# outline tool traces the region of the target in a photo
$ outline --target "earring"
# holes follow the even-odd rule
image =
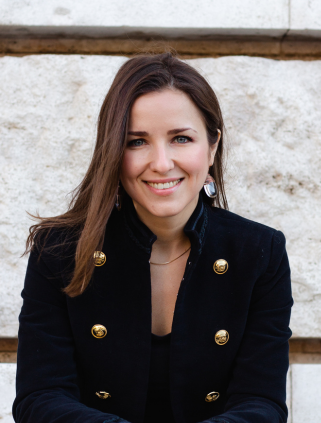
[[[117,192],[116,196],[115,207],[116,207],[119,212],[121,208],[121,197],[119,192],[120,190],[120,184],[118,184]]]
[[[212,198],[216,198],[217,196],[217,187],[215,182],[213,178],[210,174],[208,174],[204,184],[204,190],[208,197]]]

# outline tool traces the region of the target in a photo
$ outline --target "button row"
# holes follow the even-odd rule
[[[229,334],[226,330],[222,329],[222,330],[217,331],[214,337],[215,341],[218,345],[224,345],[228,342],[229,338]],[[107,330],[106,327],[100,324],[97,324],[92,327],[91,332],[94,337],[100,339],[104,338],[107,334]]]
[[[219,392],[212,391],[206,395],[205,400],[207,402],[211,402],[216,401],[219,397],[220,396]],[[96,395],[101,399],[107,399],[111,397],[111,394],[107,392],[103,391],[99,391],[94,394]]]
[[[222,259],[217,259],[213,265],[213,269],[215,273],[220,275],[226,273],[228,269],[228,263],[226,260]],[[106,255],[101,251],[95,251],[93,257],[95,266],[99,267],[104,265],[106,262]],[[187,263],[190,265],[191,263],[192,262]]]

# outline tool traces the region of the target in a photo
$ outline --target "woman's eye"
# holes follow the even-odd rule
[[[193,139],[187,136],[177,136],[173,139],[179,144],[185,144],[191,141]],[[127,145],[130,147],[137,147],[141,146],[145,144],[145,141],[142,139],[134,139],[136,140],[129,141]]]
[[[128,143],[128,146],[131,146],[138,147],[144,144],[144,140],[140,139],[136,139],[131,141]]]
[[[193,141],[191,140],[193,139],[187,136],[178,136],[174,138],[176,139],[176,141],[180,144],[184,144],[190,142],[188,141]]]

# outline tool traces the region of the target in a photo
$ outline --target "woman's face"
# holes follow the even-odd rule
[[[141,96],[135,101],[131,110],[129,124],[126,147],[121,168],[121,183],[132,199],[138,213],[160,217],[168,217],[186,213],[190,215],[196,206],[200,192],[206,179],[209,167],[213,162],[218,143],[213,146],[209,145],[207,138],[206,127],[201,114],[188,95],[181,91],[167,89],[160,92],[152,92]]]

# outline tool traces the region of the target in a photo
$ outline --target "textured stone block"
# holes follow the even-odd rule
[[[39,0],[34,0],[26,2],[22,0],[14,0],[10,2],[1,1],[0,6],[0,23],[2,32],[21,34],[53,33],[65,35],[75,34],[91,36],[114,35],[135,31],[149,33],[158,33],[174,35],[191,34],[201,35],[224,32],[231,33],[269,34],[274,36],[283,34],[288,27],[288,0],[272,0],[268,2],[252,0],[245,0],[241,2],[234,0],[227,0],[223,2],[218,0],[201,0],[197,2],[190,0],[178,0],[173,2],[169,0],[161,0],[150,2],[143,0],[132,2],[125,0],[111,0],[107,2],[93,0],[89,3],[84,1],[75,2],[71,0],[52,0],[44,2]],[[167,33],[166,28],[171,28],[174,30]]]
[[[291,18],[290,23],[290,29],[289,34],[299,34],[317,36],[321,33],[321,2],[318,0],[291,0],[290,13]]]
[[[294,336],[305,337],[321,337],[321,277],[319,272],[321,252],[321,223],[319,215],[321,204],[321,115],[318,98],[321,81],[321,62],[287,61],[276,61],[268,59],[241,57],[226,57],[218,59],[198,59],[191,61],[207,78],[217,93],[222,105],[229,137],[229,150],[227,187],[231,210],[249,218],[279,229],[285,233],[292,274],[293,292],[295,302],[291,325]]]
[[[126,59],[118,57],[42,56],[31,56],[23,58],[4,57],[0,59],[0,72],[2,76],[0,83],[0,213],[1,218],[0,227],[0,336],[16,336],[18,324],[17,319],[21,304],[20,292],[23,285],[26,263],[26,258],[21,259],[28,228],[33,222],[27,217],[26,210],[35,213],[38,209],[40,214],[48,216],[63,212],[67,203],[65,196],[78,184],[83,176],[91,156],[97,118],[101,103],[114,75],[119,67]]]
[[[295,337],[321,337],[321,278],[320,274],[321,234],[320,208],[321,204],[321,122],[320,101],[321,61],[279,61],[249,57],[225,57],[217,59],[199,59],[186,61],[203,73],[216,91],[221,103],[228,133],[229,151],[227,174],[227,192],[231,211],[281,230],[285,233],[292,272],[295,303],[291,325]],[[27,260],[20,258],[31,221],[27,217],[26,210],[46,216],[62,213],[67,203],[65,196],[79,183],[89,162],[95,137],[95,124],[101,103],[119,66],[127,59],[122,57],[36,55],[23,57],[0,57],[0,168],[0,261],[0,336],[16,336],[18,324],[17,318],[21,304],[20,296]]]
[[[321,383],[321,365],[311,364],[291,364],[292,370],[292,423],[316,423],[320,421],[321,411],[321,404],[319,398],[319,390]]]
[[[14,423],[12,415],[12,406],[15,396],[15,384],[16,364],[5,364],[1,363],[0,366],[0,419],[1,423]]]
[[[288,409],[288,423],[292,423],[292,367],[290,364],[289,369],[287,374],[286,387],[286,402]]]

